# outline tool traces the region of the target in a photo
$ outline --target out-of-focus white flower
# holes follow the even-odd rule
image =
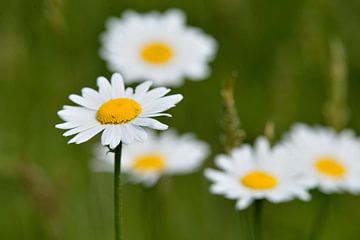
[[[206,169],[205,174],[213,183],[210,189],[211,193],[223,195],[227,198],[237,200],[236,209],[245,209],[256,199],[266,199],[271,202],[276,203],[287,201],[297,198],[304,200],[308,200],[310,196],[307,191],[311,185],[307,178],[303,175],[302,167],[297,165],[288,149],[282,145],[278,145],[271,149],[269,142],[262,137],[257,139],[254,148],[248,145],[244,145],[234,150],[230,156],[224,155],[220,155],[216,158],[215,163],[221,170]]]
[[[183,82],[185,78],[196,80],[200,80],[206,77],[209,73],[208,62],[213,59],[217,46],[215,40],[211,37],[207,35],[200,29],[186,26],[184,13],[179,10],[169,10],[162,14],[158,12],[152,12],[145,14],[141,14],[131,11],[126,11],[121,18],[113,18],[109,19],[106,25],[108,29],[101,36],[102,46],[100,52],[101,57],[106,61],[110,70],[122,73],[126,81],[131,82],[147,80],[153,81],[155,85],[172,86],[180,86]]]
[[[78,144],[83,143],[102,131],[101,144],[114,148],[121,142],[128,144],[133,142],[134,140],[142,142],[146,139],[147,135],[143,128],[144,127],[160,130],[165,130],[168,126],[157,121],[153,117],[170,115],[163,112],[173,107],[184,98],[180,94],[165,96],[171,90],[166,88],[161,87],[150,90],[151,82],[145,82],[137,86],[133,92],[132,88],[125,88],[121,74],[112,74],[111,83],[104,77],[97,78],[98,91],[88,88],[82,88],[82,96],[71,94],[69,99],[80,106],[65,106],[57,114],[66,122],[55,126],[61,129],[69,129],[62,135],[66,136],[77,135],[68,142]]]
[[[293,127],[291,132],[287,135],[284,142],[290,145],[294,153],[295,160],[303,163],[306,167],[306,173],[312,180],[315,186],[319,188],[322,192],[330,194],[330,193],[346,191],[352,193],[360,193],[360,141],[351,130],[347,130],[337,133],[332,128],[316,127],[310,127],[303,124],[298,124]]]
[[[161,176],[166,175],[184,174],[194,172],[198,169],[209,154],[209,148],[207,144],[198,140],[191,134],[185,134],[181,136],[176,135],[173,131],[169,130],[158,136],[153,132],[148,131],[148,140],[143,143],[135,143],[124,147],[122,161],[122,172],[127,173],[130,177],[131,182],[142,183],[146,186],[151,186],[155,184]],[[108,152],[107,149],[99,145],[95,149],[96,158],[91,162],[91,166],[94,171],[114,172],[113,167],[114,161],[112,152]]]

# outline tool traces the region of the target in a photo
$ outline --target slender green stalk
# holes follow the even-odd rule
[[[168,225],[166,210],[166,194],[167,196],[166,189],[167,179],[163,177],[156,185],[150,188],[146,187],[143,187],[143,196],[142,194],[144,211],[145,216],[143,216],[144,222],[144,234],[145,232],[144,240],[154,240],[169,239],[167,230],[168,228],[167,223]]]
[[[240,146],[246,135],[244,130],[240,128],[240,122],[235,104],[234,93],[234,85],[237,78],[237,72],[233,72],[230,77],[224,83],[224,85],[221,90],[222,102],[223,106],[221,124],[222,124],[223,132],[220,138],[224,148],[225,154],[231,154],[232,150]],[[240,228],[241,232],[240,233],[241,239],[248,240],[252,239],[250,226],[251,226],[248,216],[247,210],[243,210],[238,213],[239,218]]]
[[[114,212],[115,232],[115,240],[121,240],[121,236],[122,230],[121,225],[121,161],[122,147],[122,143],[121,143],[115,148],[114,167]]]
[[[158,238],[158,232],[157,234],[158,225],[157,227],[158,222],[156,218],[157,218],[157,214],[158,214],[156,210],[158,209],[157,199],[157,185],[154,186],[150,188],[148,187],[143,187],[142,192],[143,192],[142,196],[143,206],[143,217],[144,223],[143,221],[144,227],[144,239],[147,240],[157,240]]]
[[[164,176],[159,182],[156,190],[157,211],[154,212],[157,216],[156,220],[157,222],[157,226],[162,228],[160,228],[161,232],[158,233],[159,238],[155,239],[158,240],[164,240],[171,239],[171,237],[168,231],[169,227],[168,223],[169,221],[167,218],[167,201],[169,194],[169,190],[171,182],[170,178]],[[158,230],[159,232],[159,227]]]
[[[338,131],[342,130],[346,125],[349,119],[349,110],[347,104],[347,95],[348,87],[347,76],[347,72],[346,53],[344,45],[340,39],[334,39],[330,44],[330,71],[329,78],[330,82],[329,86],[329,98],[326,104],[325,109],[325,117],[328,125],[332,127]]]
[[[239,211],[238,216],[239,216],[240,228],[240,234],[241,238],[239,239],[247,240],[251,240],[253,239],[253,235],[251,229],[251,225],[248,223],[250,223],[249,218],[249,209],[246,209]]]
[[[240,122],[235,104],[234,93],[234,83],[237,77],[237,73],[235,71],[230,78],[226,81],[221,91],[222,101],[223,99],[223,112],[221,121],[223,129],[223,133],[221,137],[221,140],[224,146],[226,154],[228,154],[235,148],[240,146],[245,137],[245,132],[240,127]]]
[[[323,194],[322,197],[320,204],[320,205],[317,209],[312,227],[309,239],[311,240],[315,240],[319,238],[321,235],[323,231],[326,220],[328,217],[330,208],[331,196],[328,196]]]
[[[337,131],[341,131],[346,125],[349,118],[347,102],[347,94],[348,88],[347,71],[346,54],[345,47],[341,39],[333,39],[330,43],[330,61],[329,78],[330,82],[329,86],[329,98],[325,108],[325,117],[328,125]],[[310,234],[310,239],[313,240],[318,239],[322,232],[329,213],[329,208],[331,197],[323,194],[321,203],[317,210]]]
[[[262,219],[263,201],[264,200],[256,200],[254,204],[254,239],[257,240],[262,240],[263,234]]]

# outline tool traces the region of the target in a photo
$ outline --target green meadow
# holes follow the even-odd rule
[[[332,73],[331,45],[332,41],[342,41],[346,55],[347,79],[348,89],[346,100],[349,119],[345,125],[360,134],[360,0],[295,0],[291,1],[243,0],[155,0],[151,1],[141,0],[0,0],[0,235],[0,239],[13,240],[114,240],[113,205],[113,174],[90,172],[89,163],[93,157],[93,145],[99,141],[99,136],[81,145],[67,144],[68,138],[62,137],[63,131],[54,127],[62,120],[56,115],[63,105],[71,105],[68,95],[72,93],[79,94],[82,87],[96,88],[96,77],[103,76],[110,78],[111,73],[99,55],[99,36],[105,29],[105,20],[111,16],[120,16],[124,10],[131,9],[144,13],[151,10],[163,11],[170,8],[180,8],[187,14],[187,25],[199,27],[217,40],[219,48],[215,59],[210,65],[213,73],[203,81],[186,81],[183,86],[172,89],[172,93],[182,93],[185,99],[168,112],[174,117],[161,119],[179,133],[192,132],[211,146],[211,154],[200,171],[192,174],[162,178],[156,188],[148,188],[123,181],[123,240],[147,240],[154,234],[157,240],[242,240],[243,217],[251,218],[253,206],[241,212],[236,211],[234,201],[209,193],[210,181],[204,177],[203,168],[214,166],[214,156],[225,151],[219,136],[223,135],[221,87],[237,71],[234,90],[238,116],[246,133],[245,142],[252,144],[256,137],[263,134],[267,122],[272,121],[275,125],[275,139],[279,139],[296,122],[327,125],[326,105],[331,101]],[[311,202],[297,200],[276,205],[265,201],[263,208],[263,240],[299,240],[308,239],[317,209],[323,204],[324,195],[313,189]],[[360,197],[348,194],[333,194],[327,213],[320,221],[324,224],[319,240],[360,239]]]

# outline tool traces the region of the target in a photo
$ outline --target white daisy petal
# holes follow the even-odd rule
[[[210,169],[206,169],[204,172],[205,176],[210,179],[214,181],[227,181],[228,179],[228,177],[222,173],[221,172]]]
[[[250,206],[253,201],[252,199],[247,197],[242,197],[244,198],[239,198],[241,199],[237,200],[236,204],[236,208],[240,210],[246,209],[246,208]]]
[[[64,106],[64,109],[59,111],[58,114],[59,117],[65,121],[75,121],[80,122],[89,121],[93,121],[95,118],[95,112],[92,110],[87,109],[83,107]]]
[[[100,94],[96,91],[90,88],[83,88],[82,91],[82,95],[87,101],[87,99],[91,100],[96,105],[97,110],[104,102],[105,101]]]
[[[131,87],[127,87],[129,88],[126,88],[125,93],[125,97],[130,98],[134,97],[133,96],[133,89]]]
[[[170,9],[164,14],[164,18],[166,18],[164,22],[168,23],[170,26],[175,27],[180,27],[185,24],[186,18],[185,14],[181,11],[177,9]]]
[[[151,81],[147,81],[137,86],[135,90],[135,96],[134,96],[135,98],[140,97],[141,97],[148,91],[152,84],[152,82]]]
[[[132,125],[132,131],[134,132],[134,136],[136,140],[140,142],[144,142],[147,138],[147,134],[145,130],[142,128],[136,125]]]
[[[139,118],[135,120],[134,119],[133,124],[135,124],[141,126],[149,127],[158,130],[165,130],[169,127],[168,126],[162,123],[157,120],[150,118]]]
[[[111,138],[110,141],[109,146],[111,149],[115,149],[120,143],[122,138],[122,130],[121,126],[112,126],[111,130],[112,132]]]
[[[172,115],[167,113],[156,113],[152,114],[147,114],[141,115],[141,117],[148,118],[163,116],[168,117],[172,117]]]
[[[142,117],[143,116],[150,114],[158,113],[164,111],[165,111],[173,107],[180,101],[184,98],[183,97],[181,94],[175,94],[177,95],[173,95],[165,97],[162,98],[154,101],[151,103],[143,105],[147,107],[146,108],[142,113]]]
[[[54,127],[61,129],[71,129],[79,126],[80,125],[76,122],[67,122],[60,124],[56,124],[56,126]]]
[[[117,73],[116,73],[112,75],[111,80],[111,84],[113,88],[113,92],[115,96],[113,97],[119,97],[119,98],[124,95],[125,91],[125,88],[123,79],[121,75]]]
[[[77,104],[82,106],[93,110],[97,110],[98,108],[98,104],[97,106],[96,102],[91,101],[87,101],[82,97],[78,95],[74,94],[71,94],[69,97],[70,100]]]
[[[145,94],[144,95],[143,100],[142,98],[143,103],[147,103],[154,100],[158,99],[164,96],[170,92],[170,89],[161,87],[157,87],[159,88],[155,88],[149,91]]]
[[[113,92],[112,87],[108,80],[104,77],[98,77],[97,82],[97,84],[99,88],[99,92],[104,99],[108,100],[112,98],[113,98]]]
[[[98,126],[98,123],[95,122],[95,123],[83,125],[73,128],[67,131],[62,135],[64,136],[70,136],[84,131],[95,127]]]
[[[111,128],[107,127],[103,132],[101,138],[101,144],[105,146],[110,144],[111,140]]]
[[[122,141],[126,144],[132,143],[134,139],[134,137],[131,132],[131,130],[128,125],[124,125],[123,127],[122,125]]]
[[[81,132],[78,134],[73,138],[68,142],[70,143],[74,143],[79,144],[87,141],[103,130],[103,126],[102,126],[99,125]]]

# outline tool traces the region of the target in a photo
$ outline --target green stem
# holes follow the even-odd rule
[[[120,144],[115,148],[114,167],[114,208],[115,234],[115,240],[121,240],[121,235],[122,231],[121,226],[121,160],[122,148],[122,144],[120,141]]]
[[[144,221],[144,239],[149,240],[154,240],[158,239],[157,232],[157,225],[158,223],[156,218],[158,213],[156,210],[157,210],[159,206],[158,206],[156,197],[157,191],[157,186],[154,186],[150,188],[148,187],[143,187],[143,193],[142,197],[144,210],[143,211],[144,216],[142,217]]]
[[[254,236],[255,240],[262,240],[262,216],[263,204],[263,200],[255,200],[254,211]]]
[[[148,240],[152,240],[171,239],[168,235],[168,224],[166,210],[166,201],[168,178],[167,180],[164,176],[156,185],[150,188],[146,187],[143,187],[143,196],[142,196],[144,203],[143,205],[145,214],[144,219],[144,232],[145,234],[144,239]]]
[[[311,240],[315,240],[319,238],[323,231],[326,220],[327,219],[329,214],[329,210],[331,199],[331,197],[329,196],[323,195],[322,197],[322,201],[320,202],[320,206],[318,207],[314,218],[314,222],[313,222],[311,231],[309,239]]]
[[[339,39],[335,39],[331,41],[330,48],[330,58],[331,62],[330,71],[330,78],[329,99],[326,106],[326,115],[325,115],[328,125],[334,128],[338,131],[342,130],[348,122],[349,118],[349,112],[347,104],[348,87],[347,72],[346,53],[345,48],[343,42]]]
[[[253,238],[251,229],[251,225],[249,219],[249,209],[245,209],[238,212],[240,213],[238,214],[240,222],[240,228],[241,232],[240,233],[241,239],[246,240],[252,240]]]

